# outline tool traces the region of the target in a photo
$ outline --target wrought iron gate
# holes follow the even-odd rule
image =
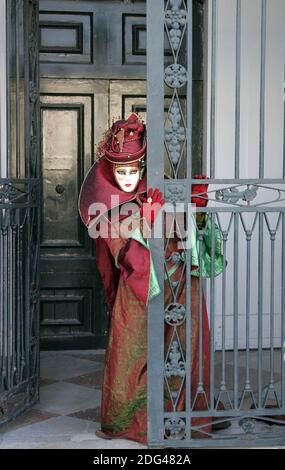
[[[39,134],[39,73],[38,50],[38,0],[10,0],[6,2],[7,12],[7,138],[8,144],[6,164],[7,170],[5,177],[0,179],[0,350],[0,424],[7,422],[38,401],[39,391],[39,234],[40,227],[39,214],[40,201],[39,160],[40,139]]]
[[[193,350],[190,345],[193,340],[193,318],[191,310],[194,278],[190,275],[192,250],[173,253],[171,260],[174,269],[180,263],[186,278],[186,300],[184,304],[178,301],[182,279],[172,281],[164,250],[168,242],[154,237],[151,243],[157,273],[162,284],[165,278],[172,293],[171,302],[165,303],[163,293],[150,303],[148,322],[148,431],[149,445],[171,447],[265,445],[284,443],[285,429],[281,426],[285,413],[285,364],[284,360],[285,336],[285,230],[284,189],[285,163],[281,155],[282,171],[274,178],[265,176],[266,153],[264,148],[265,104],[266,0],[260,1],[261,13],[259,158],[255,177],[243,177],[240,170],[240,73],[241,1],[236,0],[236,45],[235,142],[233,174],[221,179],[216,173],[215,132],[217,0],[208,2],[211,7],[212,36],[211,67],[210,138],[210,158],[208,170],[209,206],[197,208],[197,214],[204,213],[204,225],[197,225],[197,241],[199,249],[199,266],[202,266],[202,248],[206,230],[210,230],[210,275],[207,281],[199,268],[198,349],[198,379],[196,388],[192,386]],[[203,179],[193,179],[192,166],[192,0],[147,0],[148,103],[148,167],[152,170],[148,177],[150,186],[162,188],[169,202],[187,204],[191,199],[192,183],[203,183]],[[203,363],[204,345],[203,340],[202,291],[205,287],[207,291],[210,333],[210,381],[208,389],[204,379]],[[223,268],[219,278],[215,275],[214,255],[216,248],[215,233],[221,239]],[[215,352],[216,316],[220,318],[221,351]],[[250,343],[254,311],[256,315],[256,344]],[[231,422],[231,427],[214,432],[212,425]],[[165,328],[171,328],[172,337],[169,346],[165,347]],[[165,66],[165,40],[171,51],[171,61]],[[183,347],[180,330],[181,325],[185,326],[186,341]],[[170,105],[166,107],[165,92],[173,94]],[[177,405],[183,392],[186,398],[183,409]],[[163,178],[166,163],[170,169],[170,179]],[[240,307],[244,301],[244,327],[241,323]],[[205,405],[197,409],[195,405],[200,396]],[[165,392],[171,404],[170,409],[165,407]],[[280,334],[278,341],[273,337],[277,327]],[[265,329],[268,334],[268,345],[264,343]],[[229,343],[229,321],[233,337]],[[230,308],[233,314],[228,317]]]

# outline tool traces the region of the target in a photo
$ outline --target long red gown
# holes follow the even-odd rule
[[[97,241],[97,261],[105,286],[111,286],[107,294],[111,308],[102,390],[101,413],[101,430],[109,436],[134,440],[147,445],[147,308],[143,291],[149,270],[149,250],[135,240],[129,241],[128,250],[124,257],[118,258],[120,250],[124,248],[127,242],[125,239],[108,237]],[[192,343],[191,398],[192,405],[197,390],[198,382],[199,352],[199,281],[197,277],[191,276]],[[203,386],[207,400],[209,400],[210,368],[210,339],[208,319],[204,295],[202,301],[202,350]],[[186,305],[185,274],[182,274],[180,292],[176,302]],[[209,424],[202,429],[207,432],[211,432],[211,422],[209,418],[192,419],[192,425]],[[198,395],[195,404],[195,410],[207,410],[205,399],[202,395]],[[172,294],[167,280],[165,280],[164,291],[166,305],[172,301]],[[165,353],[171,339],[172,329],[171,325],[165,325]],[[176,410],[180,411],[185,409],[185,387],[183,386]],[[166,259],[173,252],[177,251],[177,244],[175,239],[171,239],[167,248]],[[181,343],[185,353],[185,321],[178,328]],[[107,253],[113,258],[113,268],[112,280],[116,274],[118,283],[113,291],[114,281],[110,282],[110,259]],[[172,411],[172,404],[165,391],[166,396],[164,402],[166,411]],[[183,268],[182,263],[172,276],[172,280],[179,279]],[[203,435],[196,436],[194,431],[192,437],[203,437]]]

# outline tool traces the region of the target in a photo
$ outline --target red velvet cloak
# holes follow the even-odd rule
[[[141,246],[139,252],[143,253],[144,259],[136,256],[138,242],[134,240],[129,241],[124,258],[121,257],[121,269],[117,268],[114,263],[114,259],[110,252],[107,242],[103,237],[95,238],[96,248],[96,261],[103,283],[106,297],[106,301],[110,312],[112,311],[117,292],[119,278],[121,273],[132,288],[134,288],[136,293],[143,301],[147,300],[149,282],[150,262],[150,254],[146,248],[143,250]],[[83,222],[87,227],[92,219],[88,212],[92,203],[102,203],[106,206],[107,210],[104,215],[108,218],[110,210],[127,202],[133,201],[140,204],[140,198],[146,191],[146,171],[144,174],[135,191],[131,193],[124,192],[118,186],[114,178],[113,173],[112,164],[103,157],[91,167],[82,184],[79,196],[78,207],[81,218]],[[117,205],[112,201],[112,197],[117,196]],[[125,217],[121,215],[120,220]]]

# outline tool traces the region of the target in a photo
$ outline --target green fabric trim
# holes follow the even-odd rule
[[[198,268],[191,271],[192,276],[199,277],[201,271],[201,277],[211,278],[211,223],[210,218],[206,214],[206,221],[203,235],[203,239],[201,242],[202,251],[201,260],[201,265],[200,267],[199,252],[199,241],[197,238],[197,234],[196,225],[194,221],[195,226],[191,231],[191,264],[194,266],[198,266]],[[214,276],[219,275],[223,270],[222,242],[220,229],[215,222],[214,227],[215,232],[214,235],[215,244],[214,263]],[[148,301],[161,293],[161,291],[151,255],[151,251],[150,253],[150,275],[149,286]],[[144,239],[139,226],[131,233],[130,237],[143,245],[150,251],[149,241]],[[180,252],[180,259],[165,273],[164,278],[166,280],[174,274],[180,265],[185,259],[185,252]],[[227,260],[224,264],[227,265]]]
[[[200,267],[199,252],[199,247],[200,243],[197,237],[197,230],[191,230],[192,243],[191,246],[191,264],[198,267],[190,272],[192,276],[199,277],[201,271],[201,277],[211,277],[211,223],[207,214],[206,216],[206,222],[203,235],[203,238],[201,242],[202,253],[201,258],[201,265]],[[223,270],[223,266],[222,243],[220,230],[217,224],[215,222],[214,227],[215,232],[214,237],[215,241],[214,264],[214,276],[219,275]],[[164,276],[165,281],[177,270],[181,263],[185,261],[185,253],[184,251],[180,253],[180,259],[176,262],[173,265]]]
[[[119,432],[127,429],[131,426],[133,417],[137,410],[147,407],[147,389],[144,385],[143,387],[139,389],[134,397],[130,399],[127,403],[123,403],[119,402],[116,407],[116,411],[112,413],[109,410],[108,416],[112,422],[109,423],[102,423],[101,426],[102,431]]]
[[[199,262],[199,257],[197,265],[199,267],[195,270],[191,271],[191,275],[198,277],[200,276],[200,271],[202,277],[211,277],[211,266],[212,262],[211,249],[211,240],[212,236],[211,223],[210,218],[206,214],[206,222],[204,231],[203,235],[203,239],[201,242],[202,252],[201,259],[202,259],[200,267]],[[215,276],[219,275],[223,270],[222,240],[220,230],[218,225],[214,222],[214,267],[213,272]],[[197,250],[199,254],[199,242],[197,239]]]
[[[167,270],[167,273],[165,273],[164,278],[166,280],[167,280],[169,276],[170,277],[175,273],[181,262],[182,258],[181,259],[176,262],[175,262],[171,268]]]
[[[150,254],[150,275],[149,284],[148,301],[150,300],[159,294],[160,294],[161,290],[159,285],[158,280],[154,266],[151,253],[150,250],[148,239],[146,241],[143,237],[141,231],[139,227],[138,227],[131,233],[130,238],[131,238],[137,241],[147,248],[149,250]]]

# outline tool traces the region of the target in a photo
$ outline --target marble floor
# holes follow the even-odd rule
[[[105,440],[96,436],[95,431],[100,428],[100,416],[101,388],[103,373],[105,350],[100,350],[55,351],[41,352],[40,402],[20,417],[6,425],[0,428],[0,449],[11,448],[43,448],[54,449],[61,448],[112,449],[142,449],[146,447],[134,441],[121,439]],[[251,352],[249,368],[252,388],[256,394],[258,380],[257,367],[257,353]],[[232,352],[226,352],[225,375],[228,387],[232,389],[234,372]],[[220,353],[216,353],[215,360],[215,397],[219,396],[219,387],[222,377],[222,357]],[[240,361],[238,371],[239,393],[240,397],[243,391],[245,375],[245,362],[244,352],[239,352]],[[263,379],[265,384],[270,382],[270,360],[269,352],[265,351],[263,361]],[[216,435],[221,437],[240,432],[238,419],[232,421],[232,426],[225,430],[216,431]],[[276,383],[276,393],[280,395],[280,364],[277,359],[274,368],[274,379]],[[255,429],[262,432],[267,430],[270,434],[275,426],[269,426],[263,422],[255,421]],[[247,394],[244,398],[242,409],[249,409],[251,405],[251,394]],[[284,433],[284,446],[285,444],[285,426],[279,426],[278,432]]]
[[[100,413],[101,389],[105,350],[88,350],[76,351],[55,351],[41,352],[40,402],[16,420],[0,428],[0,449],[9,448],[39,448],[56,449],[61,448],[112,449],[144,448],[146,447],[134,441],[119,439],[107,440],[99,438],[95,434],[96,429],[100,429]]]

